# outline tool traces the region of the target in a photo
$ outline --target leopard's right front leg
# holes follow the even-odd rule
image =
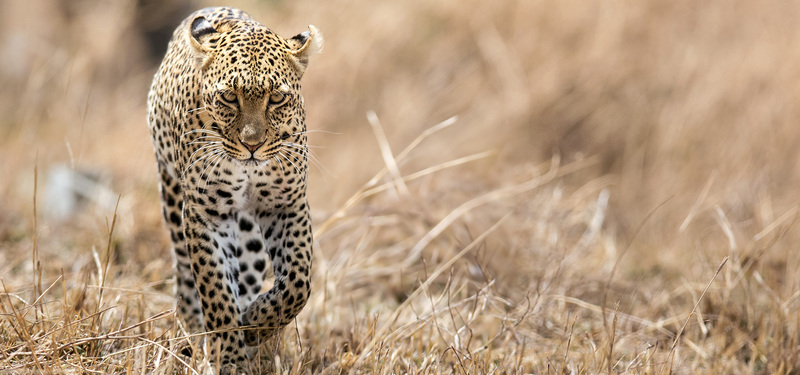
[[[220,229],[225,223],[217,212],[209,208],[205,208],[198,204],[198,197],[188,196],[185,199],[183,215],[184,231],[188,250],[191,258],[192,270],[201,304],[205,329],[210,333],[206,337],[206,342],[210,350],[209,358],[213,361],[219,360],[221,365],[246,363],[245,345],[242,331],[236,329],[241,325],[241,313],[237,302],[238,294],[236,275],[238,266],[229,259],[221,245]]]

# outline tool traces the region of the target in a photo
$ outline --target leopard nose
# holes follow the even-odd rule
[[[260,141],[262,142],[252,144],[244,141],[242,140],[240,140],[241,143],[252,153],[253,153],[261,146],[266,142],[264,141]]]

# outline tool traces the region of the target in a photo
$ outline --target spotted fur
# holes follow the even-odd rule
[[[163,214],[171,235],[175,262],[177,300],[179,316],[191,332],[222,331],[207,335],[212,360],[219,357],[223,365],[239,366],[246,361],[245,343],[253,346],[260,338],[275,334],[299,313],[309,299],[312,258],[312,231],[306,194],[308,150],[306,140],[305,114],[300,82],[310,56],[321,49],[321,36],[313,26],[306,32],[289,39],[282,38],[241,10],[223,7],[203,9],[192,14],[180,24],[174,33],[164,60],[154,78],[148,97],[148,120],[158,166]],[[261,294],[262,286],[270,265],[275,276],[273,288]],[[260,330],[242,331],[235,327],[255,325]]]

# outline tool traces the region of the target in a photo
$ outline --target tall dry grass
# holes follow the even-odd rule
[[[311,136],[321,167],[311,167],[310,197],[316,231],[314,291],[307,308],[280,338],[260,347],[252,369],[262,373],[798,373],[800,336],[797,207],[800,39],[795,26],[800,10],[797,2],[693,1],[590,2],[560,1],[252,2],[235,2],[282,35],[293,35],[313,23],[326,34],[325,52],[310,63],[304,89]],[[187,341],[172,312],[171,258],[160,216],[152,149],[145,125],[145,96],[157,62],[148,40],[206,2],[180,3],[40,0],[2,3],[0,38],[0,159],[0,373],[195,373],[209,370],[200,350],[189,358],[178,355]],[[59,166],[92,174],[108,188],[103,196],[62,220],[50,214],[52,173]]]

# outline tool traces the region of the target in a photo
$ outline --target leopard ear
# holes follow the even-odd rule
[[[192,43],[196,48],[206,51],[212,47],[209,42],[213,35],[218,33],[217,31],[206,18],[202,16],[197,16],[191,23],[190,28],[190,32]]]
[[[321,52],[323,44],[323,36],[315,26],[309,25],[309,30],[293,37],[287,40],[290,47],[289,53],[293,59],[298,70],[302,76],[308,64],[308,61],[310,56]]]
[[[218,32],[206,18],[202,16],[198,16],[192,20],[189,30],[189,39],[195,53],[195,61],[200,67],[206,67],[213,57],[212,53],[214,44],[218,39],[214,36],[218,36]]]

